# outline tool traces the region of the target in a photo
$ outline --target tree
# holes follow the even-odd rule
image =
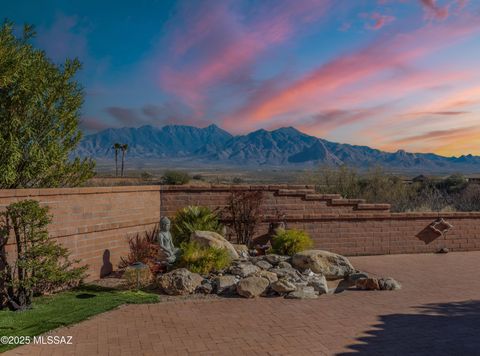
[[[124,144],[120,146],[121,152],[122,150],[122,156],[121,173],[122,178],[124,174],[124,167],[125,155],[128,148],[128,144]]]
[[[118,151],[121,149],[121,145],[118,143],[114,143],[112,147],[114,149],[115,155],[115,175],[117,178],[118,174]]]
[[[10,308],[16,310],[24,310],[30,306],[33,296],[39,294],[78,284],[85,276],[86,266],[80,267],[73,267],[73,262],[69,261],[69,251],[54,240],[49,238],[47,226],[52,221],[48,213],[48,207],[40,207],[38,201],[32,200],[23,200],[9,205],[0,216],[0,301],[5,301]],[[15,239],[16,247],[16,257],[12,263],[8,259],[4,249],[12,235]]]
[[[7,21],[0,25],[0,158],[0,189],[76,186],[93,176],[94,162],[90,159],[82,159],[76,158],[72,160],[70,156],[81,138],[81,132],[78,126],[81,106],[83,102],[83,90],[73,78],[82,65],[77,59],[71,60],[67,59],[62,65],[57,65],[47,58],[45,52],[34,48],[28,41],[35,35],[31,26],[24,26],[23,36],[17,38],[13,32],[13,24]]]

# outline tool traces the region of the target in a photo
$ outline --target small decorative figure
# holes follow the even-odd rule
[[[174,263],[178,255],[179,249],[175,247],[172,240],[172,236],[170,232],[171,223],[169,217],[162,217],[160,221],[160,229],[157,236],[157,241],[159,244],[161,257],[165,260],[170,264]]]

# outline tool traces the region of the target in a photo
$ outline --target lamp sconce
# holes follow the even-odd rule
[[[429,225],[429,228],[439,235],[444,236],[452,227],[453,229],[453,225],[452,225],[442,218],[440,218],[435,221]]]

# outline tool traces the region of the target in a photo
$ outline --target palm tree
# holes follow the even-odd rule
[[[120,150],[122,146],[122,145],[118,143],[114,143],[112,147],[115,151],[115,168],[116,178],[118,175],[118,150]]]
[[[122,156],[121,173],[122,178],[124,174],[124,166],[125,154],[128,148],[128,144],[124,144],[120,146],[120,148],[122,151]]]

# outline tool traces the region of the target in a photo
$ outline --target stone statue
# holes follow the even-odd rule
[[[160,221],[160,229],[157,236],[157,242],[159,243],[161,259],[166,260],[170,264],[174,263],[178,255],[179,249],[175,247],[172,240],[172,236],[170,232],[171,223],[168,217],[162,217]]]

